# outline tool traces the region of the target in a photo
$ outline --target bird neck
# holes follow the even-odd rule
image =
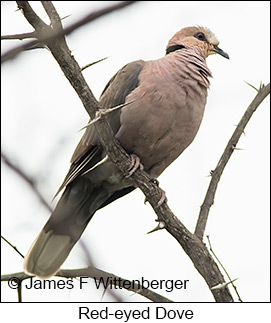
[[[209,79],[212,75],[211,72],[207,66],[206,61],[203,55],[198,51],[194,49],[183,47],[185,48],[176,49],[170,52],[163,58],[166,63],[174,66],[173,70],[176,77],[181,78],[188,77],[193,79],[197,81],[201,85],[208,88],[210,84]]]

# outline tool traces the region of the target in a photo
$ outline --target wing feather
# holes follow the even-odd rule
[[[77,177],[87,172],[103,159],[105,157],[105,153],[99,141],[99,139],[95,129],[94,123],[87,128],[75,150],[71,159],[71,166],[68,173],[55,196],[66,186],[72,182]],[[102,109],[108,109],[124,103],[126,98],[139,84],[139,75],[145,63],[142,59],[137,61],[133,62],[126,65],[115,74],[109,81],[101,94],[99,102]],[[120,120],[121,108],[109,114],[108,119],[114,133],[116,133],[120,126]]]

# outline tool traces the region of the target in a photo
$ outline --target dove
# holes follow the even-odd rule
[[[211,30],[200,26],[183,28],[170,39],[166,47],[166,55],[158,59],[149,61],[139,60],[129,63],[122,68],[111,78],[101,94],[99,101],[101,109],[109,109],[126,103],[130,103],[124,108],[115,110],[108,114],[107,118],[115,136],[122,146],[131,156],[132,161],[130,175],[139,167],[143,168],[152,178],[156,178],[191,144],[197,133],[203,117],[207,97],[207,93],[212,75],[206,64],[206,58],[214,53],[229,59],[228,54],[218,47],[219,41]],[[24,263],[24,269],[27,273],[35,275],[41,278],[47,278],[55,275],[84,231],[96,211],[134,190],[136,186],[131,176],[126,177],[109,158],[100,142],[94,124],[90,124],[86,129],[72,156],[70,169],[58,192],[65,189],[50,217],[26,255]]]

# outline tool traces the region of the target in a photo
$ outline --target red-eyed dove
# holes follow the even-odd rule
[[[201,27],[187,27],[177,32],[170,40],[166,48],[166,55],[160,59],[149,61],[140,60],[127,64],[114,75],[106,86],[100,98],[100,105],[102,109],[108,109],[127,102],[132,102],[127,106],[108,115],[108,120],[117,138],[128,153],[138,157],[145,170],[151,177],[156,178],[190,145],[196,135],[202,120],[211,73],[206,64],[205,60],[209,55],[217,53],[229,59],[229,56],[218,47],[219,42],[213,33],[209,29]],[[89,221],[97,210],[135,189],[135,185],[131,177],[125,177],[115,165],[108,159],[95,130],[95,125],[90,125],[86,130],[71,159],[71,167],[60,189],[65,189],[52,214],[30,249],[25,259],[24,268],[26,272],[44,278],[54,275],[59,269],[82,234]]]

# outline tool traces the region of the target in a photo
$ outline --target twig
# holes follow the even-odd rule
[[[1,235],[1,238],[13,248],[23,259],[24,257],[24,255],[18,250],[16,246],[12,245],[6,238]],[[21,283],[19,283],[17,287],[18,302],[22,302],[22,292]]]
[[[230,284],[232,285],[238,297],[238,299],[241,303],[242,301],[242,300],[237,290],[237,287],[232,283],[237,279],[232,280],[229,275],[227,271],[223,265],[214,252],[212,248],[209,236],[208,235],[206,236],[208,241],[210,250],[213,255],[222,268],[226,274],[229,280],[229,282],[224,285],[223,288],[227,285]],[[216,286],[213,286],[215,287],[212,287],[213,290]]]
[[[48,37],[51,28],[34,12],[28,2],[29,1],[16,1],[18,8],[18,9],[23,10],[24,14],[28,21],[35,30],[37,34],[37,38],[44,37]],[[33,44],[35,42],[34,40]],[[45,32],[45,36],[44,34]]]
[[[103,118],[104,118],[114,111],[121,109],[127,106],[135,101],[136,100],[131,100],[133,101],[130,101],[112,108],[106,109],[101,109],[97,111],[96,111],[94,119],[91,120],[87,125],[80,129],[80,131],[87,128],[91,125],[95,123]]]
[[[9,167],[18,175],[25,181],[27,182],[34,193],[45,207],[51,214],[52,210],[52,209],[40,192],[37,188],[35,181],[36,180],[31,179],[28,175],[26,175],[24,171],[22,171],[19,167],[14,165],[10,159],[2,152],[1,153],[1,157],[4,163]]]
[[[246,84],[252,88],[257,92],[258,92],[258,89],[256,87],[245,81],[244,81]]]
[[[87,16],[83,18],[62,30],[58,30],[53,32],[48,35],[39,36],[39,40],[35,40],[30,42],[25,43],[10,50],[5,53],[1,56],[1,63],[14,58],[20,53],[25,50],[29,48],[33,48],[37,43],[47,43],[48,41],[52,41],[58,38],[69,34],[80,27],[97,19],[105,15],[130,5],[137,1],[123,1],[113,5],[88,14]],[[28,3],[25,1],[17,1],[19,8],[22,3]],[[50,26],[44,24],[48,27]]]
[[[19,34],[5,35],[1,36],[1,40],[20,40],[32,38],[36,38],[36,33],[35,31],[33,32]]]
[[[81,71],[82,71],[89,67],[105,60],[109,58],[107,57],[101,59],[88,64],[82,67],[81,66]]]
[[[22,301],[22,286],[23,285],[19,284],[17,289],[18,301],[20,304]]]
[[[232,280],[231,281],[220,284],[217,285],[211,288],[212,290],[216,289],[220,289],[224,288],[228,285],[231,284],[239,278],[237,278]]]
[[[63,30],[60,17],[59,16],[55,9],[55,8],[51,1],[41,1],[41,3],[45,10],[50,20],[51,24],[51,26],[56,30],[60,30],[62,33],[63,31]]]
[[[214,202],[215,193],[220,179],[224,169],[228,162],[234,150],[236,150],[236,146],[241,136],[244,132],[246,126],[253,114],[261,103],[270,92],[270,82],[268,85],[260,87],[257,94],[245,112],[243,116],[237,126],[224,151],[214,171],[210,172],[212,177],[203,203],[200,212],[196,226],[195,233],[198,238],[202,241],[204,234],[206,225],[210,209]]]
[[[10,243],[5,237],[1,235],[1,238],[13,248],[23,259],[24,257],[24,256],[17,248],[17,247]]]

